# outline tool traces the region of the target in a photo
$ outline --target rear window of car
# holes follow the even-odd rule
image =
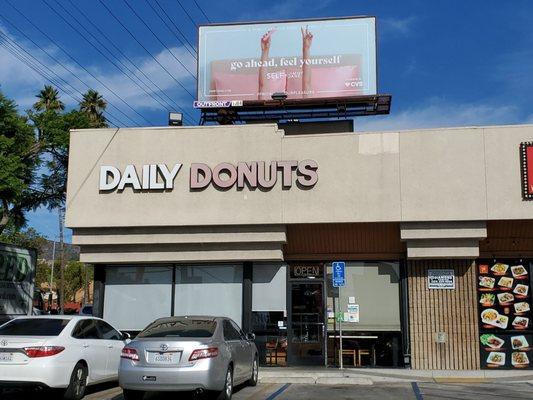
[[[67,319],[15,319],[0,327],[0,336],[58,336],[69,322]]]
[[[198,338],[208,338],[213,336],[216,328],[216,322],[211,320],[189,319],[167,319],[156,321],[144,329],[137,337],[138,338],[169,337]]]

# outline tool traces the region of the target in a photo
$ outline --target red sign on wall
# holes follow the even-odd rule
[[[521,161],[522,177],[522,196],[524,200],[533,200],[533,142],[523,142],[520,146]]]

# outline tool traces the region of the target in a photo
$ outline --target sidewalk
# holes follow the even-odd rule
[[[259,381],[263,383],[299,383],[339,385],[343,384],[358,385],[371,385],[375,383],[429,382],[438,383],[483,383],[496,382],[501,380],[517,382],[533,382],[533,371],[499,370],[420,370],[375,368],[369,369],[363,368],[348,368],[343,370],[323,367],[263,367],[260,371]]]

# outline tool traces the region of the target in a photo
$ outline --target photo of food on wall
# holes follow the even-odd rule
[[[492,260],[492,262],[479,263],[477,266],[478,280],[477,288],[480,331],[480,360],[483,368],[498,368],[502,369],[533,368],[529,361],[533,356],[533,328],[531,318],[530,271],[532,263],[521,260],[517,262]]]
[[[480,337],[480,347],[482,367],[489,368],[530,368],[530,358],[533,357],[533,348],[531,348],[529,343],[533,340],[533,338],[530,334],[526,335],[502,334],[482,334]]]
[[[479,279],[479,286],[486,289],[493,289],[496,281],[496,279],[494,278],[484,276],[480,276]]]
[[[498,281],[498,286],[502,288],[509,289],[511,289],[513,285],[514,279],[509,277],[501,277]]]
[[[486,361],[487,362],[487,366],[494,366],[498,367],[499,366],[503,366],[505,363],[506,358],[506,354],[502,352],[490,352]]]
[[[517,296],[518,297],[525,297],[528,295],[529,287],[528,285],[521,284],[517,284],[514,290],[513,291]]]
[[[496,263],[491,267],[491,271],[495,274],[493,275],[505,275],[509,267],[509,265],[501,263]]]
[[[519,336],[515,336],[511,337],[511,345],[513,350],[528,350],[529,348],[529,344],[525,337],[526,336],[521,335]]]
[[[511,267],[512,274],[515,279],[526,279],[528,274],[526,269],[525,269],[523,265],[519,265]]]

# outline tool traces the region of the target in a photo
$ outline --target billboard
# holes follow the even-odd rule
[[[373,95],[377,94],[376,40],[375,17],[354,17],[337,19],[286,21],[278,22],[214,25],[199,26],[199,40],[197,101],[204,102],[261,101],[271,100],[273,93],[285,92],[288,99],[315,99]]]

